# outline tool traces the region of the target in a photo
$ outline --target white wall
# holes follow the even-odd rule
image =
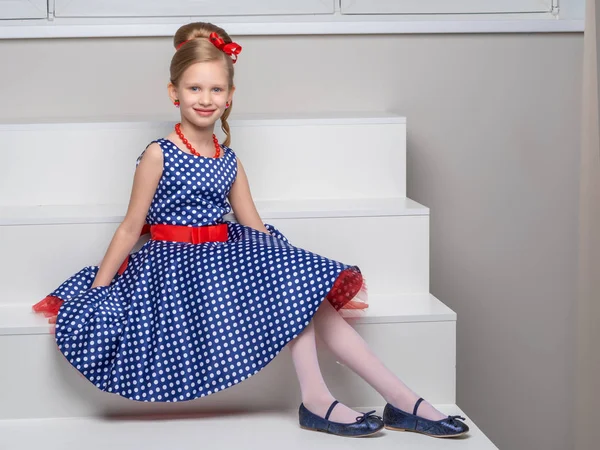
[[[292,112],[348,110],[398,112],[408,117],[408,196],[431,207],[432,292],[458,312],[458,402],[501,449],[569,449],[572,436],[570,418],[576,267],[576,245],[582,45],[582,34],[538,35],[451,35],[235,37],[245,48],[236,67],[238,88],[234,109],[239,112]],[[171,43],[165,38],[0,41],[1,85],[0,120],[64,116],[90,117],[115,114],[162,114],[175,111],[166,94]],[[365,155],[371,155],[374,149],[364,148]]]

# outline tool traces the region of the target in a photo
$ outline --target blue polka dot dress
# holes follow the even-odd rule
[[[293,246],[279,230],[265,223],[270,235],[222,218],[232,210],[226,198],[237,175],[236,155],[230,148],[222,146],[222,156],[218,158],[198,157],[182,151],[167,139],[158,139],[164,158],[163,173],[147,215],[147,223],[197,226],[227,223],[228,241],[221,242],[190,243],[150,240],[130,256],[125,270],[115,276],[110,285],[91,288],[99,266],[86,267],[68,279],[47,297],[60,300],[55,332],[57,347],[73,366],[99,389],[133,400],[147,402],[173,402],[190,400],[216,393],[243,381],[262,369],[294,338],[307,326],[322,301],[329,300],[336,309],[366,306],[365,286],[359,269]]]

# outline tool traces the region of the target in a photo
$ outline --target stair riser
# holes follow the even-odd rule
[[[0,375],[0,419],[15,419],[90,416],[108,414],[122,415],[195,412],[240,409],[246,410],[293,409],[298,407],[301,398],[289,351],[286,347],[267,367],[251,378],[224,391],[190,402],[167,404],[134,402],[99,390],[85,379],[61,356],[51,335],[0,336],[0,354],[4,356]],[[437,322],[373,324],[357,324],[353,325],[388,368],[404,380],[410,387],[433,403],[455,403],[455,321]],[[322,372],[334,396],[344,403],[357,407],[362,406],[384,405],[384,401],[370,386],[347,368],[337,363],[322,341],[318,341]]]
[[[243,121],[232,125],[232,147],[244,165],[255,199],[357,198],[386,196],[406,197],[406,126],[402,124],[282,125],[245,126]],[[136,158],[152,140],[165,136],[172,131],[172,123],[143,122],[139,123],[108,124],[104,123],[52,125],[0,126],[0,140],[3,144],[3,162],[0,173],[0,205],[121,204],[129,198]]]
[[[428,216],[400,216],[396,217],[375,217],[332,219],[275,219],[269,221],[283,232],[294,245],[346,263],[359,265],[364,274],[372,294],[395,294],[405,292],[429,292],[429,270]],[[4,249],[0,257],[0,285],[2,289],[0,304],[33,303],[54,289],[67,278],[85,266],[99,264],[118,224],[11,226],[0,227],[0,248]]]

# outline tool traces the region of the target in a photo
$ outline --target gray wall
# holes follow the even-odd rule
[[[586,3],[586,16],[584,45],[583,86],[581,172],[579,240],[579,297],[576,326],[577,336],[577,370],[576,387],[577,393],[575,434],[577,450],[597,450],[598,444],[596,425],[596,414],[597,406],[600,402],[600,353],[597,348],[600,340],[600,279],[598,275],[600,270],[600,183],[600,5],[600,0],[588,1]]]
[[[431,208],[431,292],[458,312],[458,403],[502,449],[571,449],[572,356],[574,348],[574,320],[579,172],[582,34],[534,35],[431,35],[307,37],[240,37],[244,50],[236,67],[238,92],[235,101],[235,112],[275,112],[353,110],[398,112],[408,117],[408,195]],[[171,40],[164,38],[130,38],[29,41],[0,41],[1,89],[0,120],[19,118],[176,113],[166,95]]]

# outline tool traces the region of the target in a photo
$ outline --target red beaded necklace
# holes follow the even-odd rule
[[[181,140],[183,142],[193,155],[198,156],[203,156],[193,148],[193,147],[185,137],[181,131],[181,123],[177,123],[175,126],[175,130],[177,134]],[[213,140],[215,148],[215,153],[213,157],[215,158],[219,158],[220,152],[221,149],[217,138],[215,134],[213,134]]]

